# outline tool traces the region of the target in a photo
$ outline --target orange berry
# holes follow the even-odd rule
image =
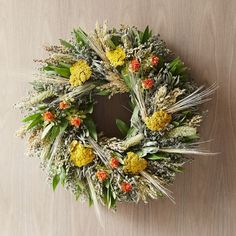
[[[151,63],[154,67],[155,66],[157,65],[159,61],[159,57],[158,57],[154,55],[151,57]]]
[[[108,175],[106,171],[102,170],[98,170],[96,173],[96,175],[99,181],[102,182],[108,178]]]
[[[144,79],[142,82],[142,86],[144,89],[148,89],[152,88],[154,84],[154,80],[152,79]]]
[[[114,157],[110,159],[112,160],[109,161],[111,167],[113,168],[117,168],[119,165],[119,161]]]
[[[78,127],[79,127],[81,123],[81,119],[79,117],[75,117],[70,120],[71,125]]]
[[[126,193],[131,191],[132,189],[132,185],[126,182],[123,182],[121,185],[121,189],[123,192],[127,192]]]
[[[132,71],[136,72],[137,71],[140,69],[141,65],[139,61],[137,60],[139,59],[133,59],[131,62],[131,67]]]
[[[59,109],[63,110],[68,108],[69,106],[65,101],[61,101],[59,104]]]
[[[43,118],[45,121],[49,121],[49,122],[54,120],[54,118],[55,118],[53,113],[49,111],[43,113]]]

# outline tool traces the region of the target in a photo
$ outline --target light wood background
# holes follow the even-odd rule
[[[167,236],[232,236],[236,235],[236,128],[236,0],[116,0],[0,0],[0,145],[0,236],[74,236],[81,235],[88,236],[92,235]],[[135,25],[143,29],[148,23],[155,33],[159,32],[173,50],[183,58],[187,65],[192,68],[192,74],[199,83],[211,83],[217,81],[220,86],[214,101],[209,104],[209,114],[202,129],[203,140],[214,138],[214,142],[209,145],[209,149],[222,153],[213,157],[197,157],[193,163],[187,166],[184,174],[179,174],[175,183],[171,188],[176,200],[176,206],[167,200],[154,201],[147,205],[120,204],[117,214],[103,210],[103,217],[105,224],[105,229],[101,228],[96,219],[93,208],[75,201],[72,195],[60,188],[53,194],[44,174],[39,168],[39,161],[24,156],[24,142],[14,137],[14,132],[20,124],[21,113],[14,111],[12,105],[24,95],[29,87],[28,83],[32,78],[34,65],[32,60],[44,56],[42,45],[57,42],[57,38],[69,38],[71,30],[76,26],[80,26],[90,31],[97,20],[101,22],[106,19],[112,25],[116,26],[120,23]]]

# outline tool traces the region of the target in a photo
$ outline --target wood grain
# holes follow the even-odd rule
[[[106,0],[52,0],[48,1],[16,0],[0,0],[0,77],[1,81],[0,124],[0,236],[64,236],[89,235],[170,236],[236,236],[236,163],[235,159],[236,147],[236,40],[236,1],[232,0],[135,0],[122,0],[118,1]],[[187,166],[184,174],[178,175],[175,184],[171,187],[176,200],[176,206],[167,200],[154,201],[147,205],[120,204],[117,214],[103,210],[105,229],[101,228],[97,222],[93,208],[88,208],[87,204],[80,204],[67,192],[60,188],[54,194],[46,183],[45,175],[39,168],[38,160],[26,158],[24,154],[24,142],[14,137],[14,132],[20,124],[21,113],[14,111],[12,105],[24,95],[29,87],[28,83],[31,79],[34,66],[32,60],[44,56],[42,45],[57,42],[57,38],[69,38],[71,29],[78,26],[91,30],[97,20],[102,22],[106,18],[110,24],[116,26],[120,23],[135,25],[144,28],[148,23],[155,33],[159,32],[170,48],[182,57],[186,64],[192,68],[192,74],[198,83],[211,83],[217,81],[220,86],[215,100],[208,105],[209,112],[202,129],[203,139],[215,139],[208,147],[214,151],[220,152],[220,155],[212,157],[197,157],[193,163]]]

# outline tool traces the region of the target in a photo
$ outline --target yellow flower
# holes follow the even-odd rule
[[[133,174],[137,174],[144,170],[147,166],[147,161],[143,158],[140,157],[136,154],[132,152],[128,152],[126,158],[124,160],[124,166],[123,168],[124,172],[128,172]]]
[[[121,47],[118,47],[114,50],[108,51],[107,50],[106,55],[111,64],[115,67],[120,66],[124,64],[124,61],[126,57],[126,55],[124,51]]]
[[[73,162],[75,166],[81,167],[86,165],[93,161],[94,157],[95,159],[95,155],[93,152],[92,148],[87,148],[85,147],[80,143],[76,140],[73,140],[70,145],[70,161],[72,161]]]
[[[78,86],[85,82],[87,80],[91,77],[92,71],[90,67],[85,60],[81,59],[74,64],[70,67],[70,71],[71,75],[70,74],[70,79],[69,81],[72,86]]]
[[[170,114],[169,114],[164,111],[160,110],[161,111],[154,112],[152,115],[152,116],[146,118],[145,123],[148,129],[150,129],[152,131],[159,131],[163,129],[167,124],[169,124],[172,118]]]

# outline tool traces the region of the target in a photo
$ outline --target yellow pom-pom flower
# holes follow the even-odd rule
[[[75,166],[81,167],[86,165],[92,162],[95,157],[95,155],[93,152],[92,148],[88,148],[83,146],[81,143],[76,140],[73,140],[70,145],[70,161],[73,162]]]
[[[148,129],[150,129],[152,131],[159,131],[163,129],[167,124],[169,124],[172,118],[172,116],[166,112],[162,110],[155,112],[152,115],[152,116],[146,118],[145,123]]]
[[[70,79],[69,81],[72,86],[78,86],[82,84],[91,77],[92,71],[90,67],[85,60],[81,59],[74,64],[70,67],[70,71],[71,75],[70,74]]]
[[[123,168],[124,172],[133,174],[137,174],[144,170],[147,166],[147,161],[143,158],[140,157],[136,154],[132,152],[128,152],[127,155],[124,160],[124,164]]]
[[[112,65],[113,66],[115,67],[123,65],[125,61],[124,61],[126,57],[126,55],[124,51],[121,47],[117,47],[115,50],[111,50],[106,52],[106,55],[108,59]]]

